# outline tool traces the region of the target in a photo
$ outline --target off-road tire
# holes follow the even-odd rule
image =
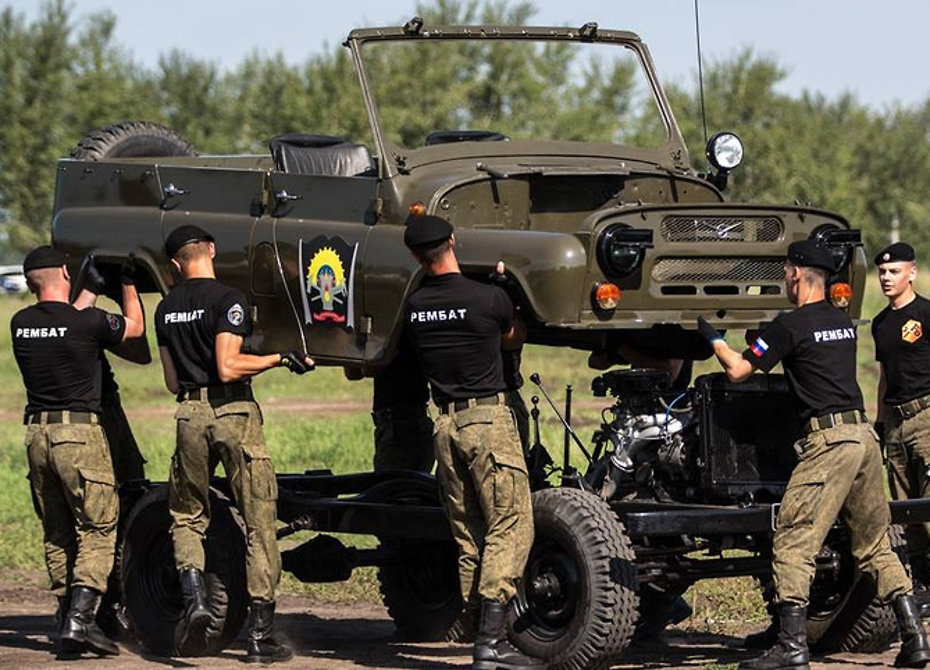
[[[205,648],[191,648],[193,644],[181,645],[183,637],[183,601],[169,533],[170,523],[167,486],[159,486],[148,491],[134,507],[129,517],[121,557],[121,576],[124,602],[138,640],[150,652],[165,656],[213,655],[221,651],[235,638],[246,617],[248,601],[244,560],[246,547],[243,526],[234,507],[229,500],[216,491],[210,491],[211,521],[204,544],[206,563],[204,575],[208,604],[212,619],[208,632],[208,642]]]
[[[860,575],[844,604],[842,612],[838,611],[821,633],[812,648],[819,653],[849,652],[858,653],[876,653],[886,649],[898,638],[898,629],[895,615],[891,607],[880,602],[876,596],[876,586],[872,578]],[[906,546],[903,530],[900,526],[890,526],[889,537],[892,549],[907,567]],[[808,621],[808,631],[812,629],[814,622]]]
[[[631,642],[638,616],[637,573],[634,554],[623,524],[606,503],[594,495],[575,489],[562,488],[537,491],[533,495],[535,538],[525,573],[509,616],[508,626],[511,641],[526,654],[544,660],[550,670],[596,670],[607,667]]]
[[[830,610],[818,614],[810,612],[807,625],[808,641],[812,651],[822,654],[843,652],[854,653],[878,653],[888,648],[898,637],[896,618],[891,607],[880,602],[876,596],[876,586],[871,576],[857,575],[852,578],[850,587],[836,606]],[[892,548],[907,567],[906,546],[901,526],[890,526],[889,537]],[[771,603],[775,596],[773,582],[768,579],[760,582],[762,594],[771,613],[775,613]],[[847,550],[843,560],[851,564],[853,559]]]
[[[193,145],[176,132],[165,126],[151,122],[141,121],[126,121],[101,128],[93,131],[84,136],[70,154],[72,158],[87,161],[100,161],[109,158],[154,157],[175,156],[193,156],[197,155]]]
[[[455,630],[454,626],[462,609],[461,591],[458,574],[458,551],[454,541],[420,540],[411,538],[379,537],[381,547],[390,557],[387,563],[379,567],[377,574],[382,600],[395,624],[397,638],[411,641],[440,641],[460,638],[465,632]],[[381,492],[373,494],[393,505],[439,505],[437,487],[432,483],[428,484],[419,480],[383,482]]]

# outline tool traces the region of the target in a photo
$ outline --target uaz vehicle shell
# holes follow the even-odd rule
[[[176,281],[163,250],[164,237],[177,225],[194,222],[216,237],[218,279],[245,291],[251,303],[256,326],[250,345],[255,352],[303,348],[321,364],[369,369],[387,362],[399,338],[403,300],[421,279],[419,268],[402,243],[403,225],[410,212],[441,215],[454,223],[463,272],[485,278],[500,259],[506,263],[512,296],[528,322],[529,342],[593,349],[609,345],[627,329],[674,322],[690,327],[701,313],[721,328],[757,327],[789,307],[782,285],[782,267],[788,243],[817,234],[835,249],[842,279],[853,286],[852,316],[858,316],[866,260],[844,218],[818,209],[726,203],[719,188],[726,175],[697,175],[644,43],[633,33],[598,29],[593,23],[579,29],[488,26],[425,26],[413,20],[404,27],[352,30],[345,44],[353,55],[373,146],[324,135],[286,135],[271,139],[269,154],[201,157],[175,133],[155,124],[132,122],[108,127],[84,138],[72,158],[59,161],[52,240],[75,260],[92,252],[105,267],[133,254],[148,271],[142,290],[164,292]],[[633,146],[619,142],[526,138],[470,128],[435,129],[426,136],[406,143],[386,124],[366,67],[366,50],[385,47],[453,49],[462,44],[566,45],[621,50],[639,71],[649,109],[664,136],[656,146]],[[598,305],[597,288],[607,283],[619,299]]]

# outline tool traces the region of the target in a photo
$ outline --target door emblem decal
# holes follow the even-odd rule
[[[351,245],[339,237],[319,236],[309,241],[300,240],[301,293],[306,324],[339,326],[350,332],[354,327],[354,269],[358,244]]]

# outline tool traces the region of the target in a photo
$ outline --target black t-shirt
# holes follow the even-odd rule
[[[420,288],[409,297],[406,310],[406,332],[432,388],[434,402],[444,405],[450,401],[491,395],[504,391],[506,387],[502,370],[501,335],[510,331],[513,323],[513,305],[503,289],[469,280],[457,272],[425,278]]]
[[[11,332],[14,354],[20,369],[27,392],[26,413],[54,410],[82,411],[99,413],[101,409],[101,396],[103,349],[120,344],[127,325],[123,317],[94,308],[79,310],[67,303],[46,301],[25,308],[16,313],[11,321]]]
[[[398,352],[389,365],[375,375],[373,381],[373,400],[372,409],[376,411],[388,407],[408,404],[413,405],[425,405],[429,399],[428,383],[419,362],[410,347],[410,342],[403,337]]]
[[[875,341],[876,359],[882,363],[885,372],[886,390],[883,402],[889,405],[899,405],[923,396],[930,395],[930,301],[918,295],[914,300],[898,310],[887,307],[875,317],[872,326],[872,334]]]
[[[250,309],[242,293],[211,278],[196,278],[184,280],[171,290],[157,308],[155,318],[157,342],[159,346],[167,347],[177,371],[179,386],[183,389],[220,385],[215,350],[215,342],[217,334],[226,332],[246,337],[250,335],[252,327]]]
[[[864,410],[863,399],[856,378],[856,356],[857,336],[856,329],[847,313],[823,301],[819,301],[778,316],[743,354],[745,359],[764,372],[769,372],[778,362],[782,363],[791,389],[801,405],[801,415],[803,419],[850,410]]]

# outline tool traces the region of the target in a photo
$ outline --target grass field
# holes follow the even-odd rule
[[[371,424],[366,410],[371,394],[371,380],[347,382],[339,368],[322,368],[301,378],[281,370],[273,370],[255,379],[256,394],[264,405],[266,438],[278,472],[297,472],[308,469],[328,468],[339,474],[369,469],[372,449]],[[0,570],[43,568],[40,526],[33,512],[28,491],[22,427],[18,414],[24,405],[24,390],[11,352],[9,329],[0,327],[0,410],[6,418],[0,425],[0,557]],[[173,446],[174,428],[171,413],[175,401],[164,389],[159,365],[139,366],[112,357],[124,403],[147,462],[147,474],[151,480],[164,480]],[[574,384],[575,397],[580,403],[573,413],[583,439],[599,421],[599,406],[595,410],[589,386],[592,375],[585,365],[586,352],[528,346],[524,356],[523,373],[539,372],[556,402],[560,404],[566,383]],[[688,596],[696,610],[692,621],[713,629],[724,629],[727,621],[744,622],[762,619],[761,602],[749,579],[701,582]],[[348,584],[303,585],[285,576],[284,589],[307,592],[323,600],[377,600],[377,589],[372,569],[359,570]],[[862,328],[859,355],[859,378],[871,415],[874,409],[877,374],[871,338]],[[362,410],[309,414],[295,410],[276,409],[276,404],[352,402]],[[543,405],[543,439],[554,455],[561,453],[562,431],[556,419]],[[15,311],[30,303],[32,298],[0,297],[0,318],[6,323]],[[873,317],[885,303],[871,278],[863,315]],[[696,365],[695,374],[719,370],[713,360]],[[742,332],[729,334],[732,345],[742,347]],[[146,311],[150,318],[156,301],[148,298]],[[534,390],[528,384],[524,392],[528,402]],[[371,538],[356,538],[352,541],[370,545]]]

